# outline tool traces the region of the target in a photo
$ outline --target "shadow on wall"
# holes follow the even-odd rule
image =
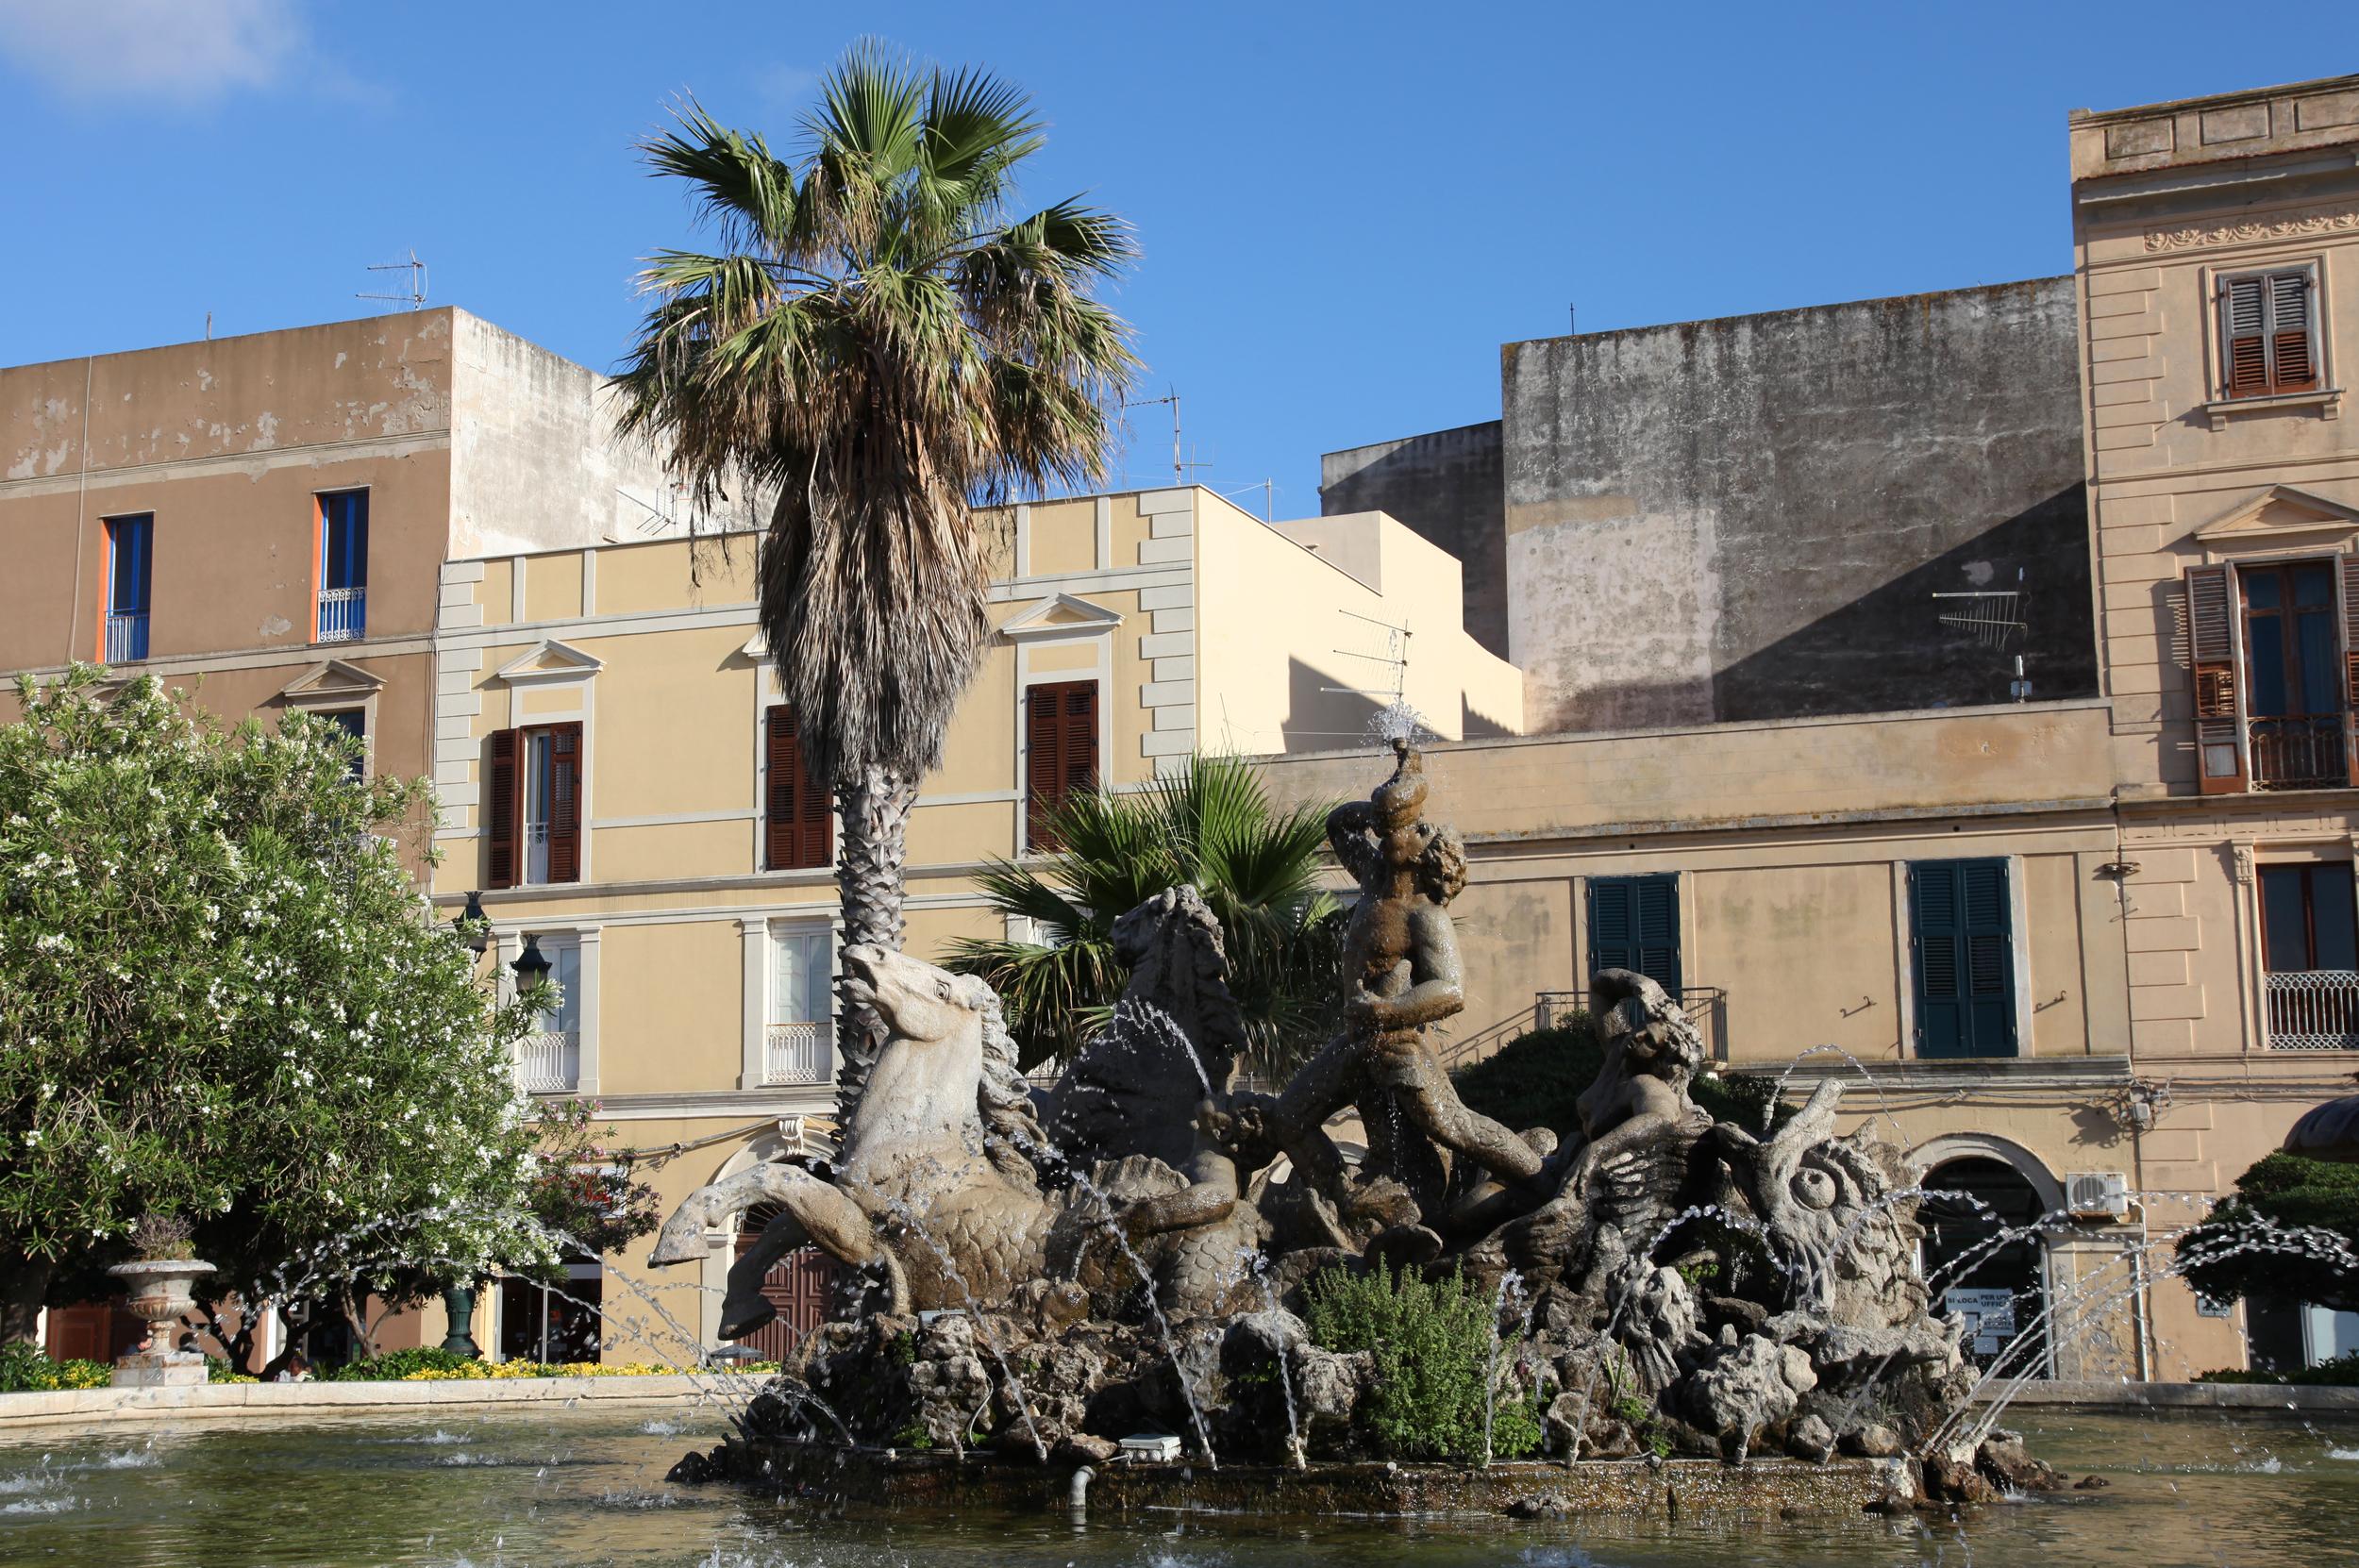
[[[1516,735],[1521,732],[1482,712],[1462,696],[1461,736],[1468,740]]]
[[[1465,632],[1502,659],[1510,656],[1505,539],[1502,530],[1504,486],[1501,422],[1492,421],[1323,456],[1320,509],[1325,516],[1380,509],[1459,559],[1463,572],[1463,622]]]
[[[1720,722],[1774,720],[1824,714],[2007,703],[2016,654],[2021,654],[2033,701],[2092,696],[2097,689],[2085,486],[2077,483],[1715,674],[1714,713]],[[1934,592],[2016,590],[2018,568],[2023,572],[2016,618],[2027,627],[1992,647],[1966,629],[1941,625],[1940,615],[1969,609],[1975,600],[1934,601]]]
[[[1360,745],[1373,746],[1377,743],[1367,726],[1384,704],[1355,692],[1332,691],[1354,683],[1295,658],[1289,658],[1289,697],[1287,716],[1280,727],[1286,752],[1347,750]],[[1380,666],[1370,665],[1380,675],[1389,674]],[[1361,677],[1373,685],[1373,677]]]

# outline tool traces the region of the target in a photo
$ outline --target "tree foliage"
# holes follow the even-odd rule
[[[1246,1026],[1249,1052],[1263,1071],[1280,1074],[1321,1042],[1333,1008],[1342,926],[1336,902],[1317,887],[1328,805],[1276,808],[1251,765],[1236,758],[1194,757],[1183,771],[1140,791],[1072,794],[1047,820],[1056,851],[1019,861],[995,860],[978,879],[992,908],[1029,923],[1030,939],[965,939],[955,944],[949,967],[985,978],[1003,997],[1008,1024],[1026,1066],[1052,1058],[1068,1060],[1110,1015],[1128,976],[1113,949],[1113,926],[1122,914],[1169,887],[1193,884],[1222,923],[1230,985]]]
[[[527,1209],[540,1163],[528,1100],[515,1089],[509,1052],[544,995],[498,1004],[470,954],[432,916],[386,831],[423,822],[428,797],[421,782],[351,777],[356,743],[331,725],[296,711],[273,734],[250,721],[231,731],[145,676],[109,697],[101,671],[81,666],[46,688],[20,681],[21,721],[0,728],[0,1275],[9,1276],[8,1337],[25,1337],[45,1279],[115,1260],[142,1214],[192,1222],[197,1253],[221,1268],[210,1283],[252,1298],[310,1295],[338,1302],[351,1317],[364,1293],[413,1298],[451,1273],[544,1259],[549,1247]]]
[[[2235,1193],[2179,1240],[2176,1256],[2190,1285],[2215,1299],[2231,1300],[2249,1295],[2280,1302],[2316,1305],[2342,1311],[2359,1311],[2359,1165],[2317,1159],[2282,1151],[2267,1155],[2236,1178]]]
[[[863,42],[825,75],[792,158],[687,102],[675,126],[642,144],[651,172],[685,182],[718,248],[657,251],[639,279],[651,303],[619,379],[623,430],[649,437],[707,511],[735,490],[776,497],[759,561],[759,614],[807,763],[841,801],[838,875],[850,942],[899,945],[907,813],[986,643],[991,546],[973,509],[1012,493],[1096,481],[1134,362],[1127,325],[1094,296],[1134,255],[1125,224],[1073,198],[1024,214],[1015,205],[1019,172],[1044,143],[1043,124],[1023,92],[984,71],[924,67],[880,43]],[[841,1008],[839,1104],[846,1119],[856,1108],[882,1026],[864,999],[845,993]]]

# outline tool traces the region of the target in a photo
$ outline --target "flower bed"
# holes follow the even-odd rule
[[[642,1362],[613,1363],[580,1361],[553,1363],[516,1359],[494,1362],[432,1347],[397,1351],[326,1373],[326,1381],[393,1380],[403,1381],[444,1381],[577,1376],[610,1376],[678,1375],[686,1370],[674,1365]],[[746,1362],[732,1370],[754,1376],[778,1371],[778,1362]]]

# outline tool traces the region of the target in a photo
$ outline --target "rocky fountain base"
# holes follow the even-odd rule
[[[1218,923],[1193,888],[1173,888],[1125,915],[1113,933],[1129,982],[1113,1019],[1045,1097],[1029,1090],[990,986],[877,947],[845,949],[845,995],[874,1009],[887,1029],[836,1159],[770,1163],[693,1193],[663,1227],[654,1263],[697,1261],[758,1203],[778,1215],[732,1269],[720,1333],[737,1339],[774,1316],[761,1281],[788,1249],[815,1244],[846,1265],[836,1318],[804,1339],[725,1445],[677,1472],[901,1504],[966,1496],[1061,1504],[1081,1490],[1115,1506],[1292,1506],[1313,1511],[1420,1511],[1439,1508],[1804,1510],[1945,1506],[2044,1478],[2016,1444],[1982,1442],[1959,1415],[1973,1387],[1952,1324],[1933,1318],[1917,1271],[1916,1178],[1896,1147],[1835,1130],[1839,1085],[1748,1126],[1705,1111],[1689,1093],[1707,1054],[1693,1023],[1653,979],[1617,969],[1592,976],[1590,1010],[1602,1060],[1570,1127],[1512,1129],[1461,1104],[1426,1032],[1464,1006],[1450,903],[1467,876],[1457,835],[1422,819],[1427,791],[1416,752],[1402,744],[1391,777],[1328,819],[1331,845],[1361,888],[1344,936],[1338,1034],[1273,1098],[1233,1087],[1243,1030]],[[1354,1110],[1368,1146],[1350,1160],[1326,1129]]]

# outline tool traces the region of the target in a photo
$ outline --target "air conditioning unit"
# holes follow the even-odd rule
[[[2116,1172],[2088,1172],[2068,1175],[2066,1185],[2066,1207],[2073,1219],[2125,1220],[2129,1215],[2130,1202],[2126,1176]]]

